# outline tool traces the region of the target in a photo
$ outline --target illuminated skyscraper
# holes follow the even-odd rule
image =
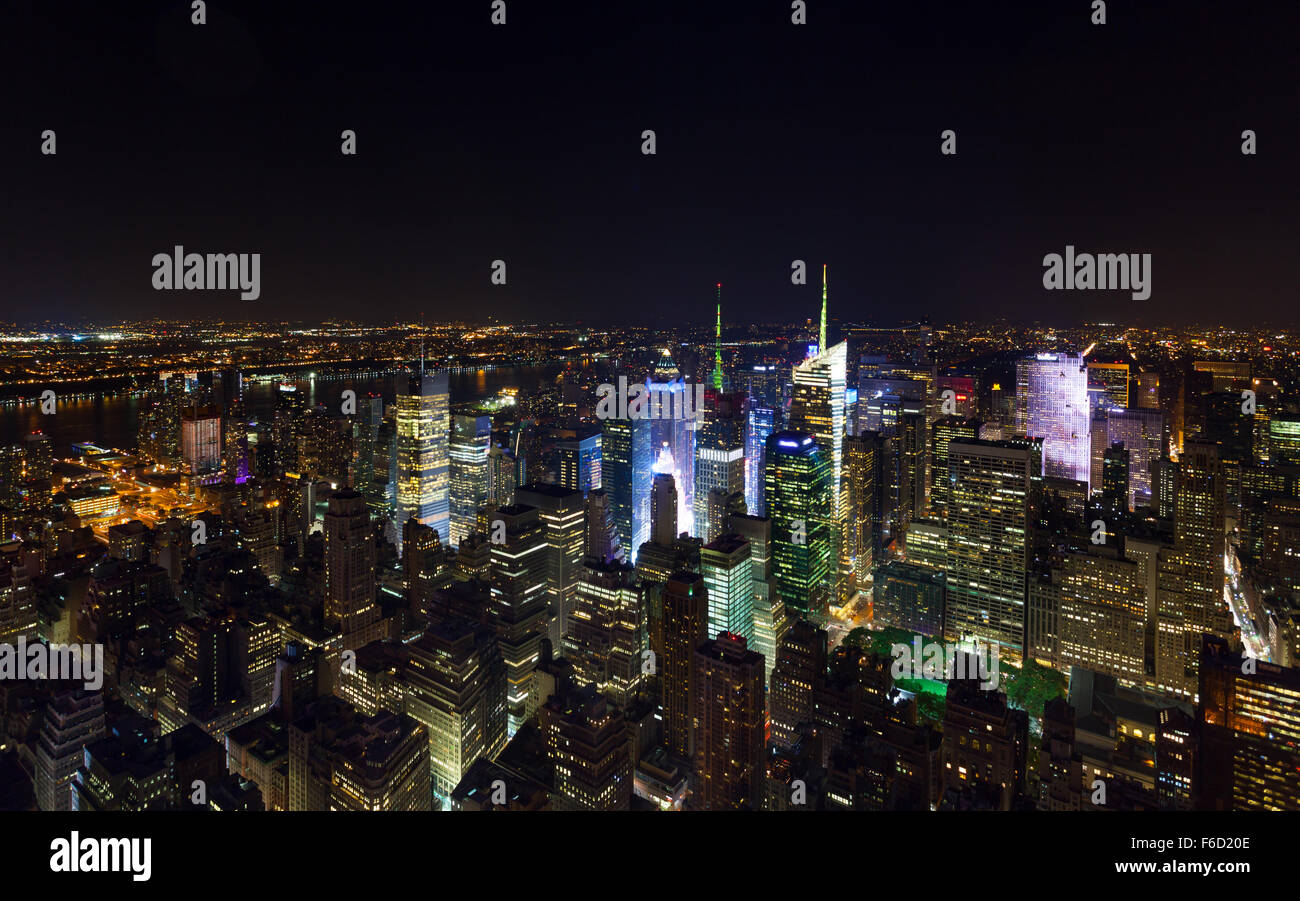
[[[1133,509],[1158,505],[1158,499],[1154,495],[1154,472],[1156,465],[1168,455],[1165,415],[1159,410],[1134,408],[1123,410],[1109,410],[1106,415],[1106,446],[1121,442],[1129,453],[1128,506]]]
[[[51,478],[53,462],[53,443],[51,437],[40,430],[26,434],[23,443],[23,481],[47,481]]]
[[[623,548],[614,525],[609,495],[604,489],[589,492],[586,502],[586,536],[584,544],[584,556],[605,562],[631,562],[629,553]]]
[[[789,431],[812,434],[828,464],[829,492],[828,514],[823,514],[827,524],[830,547],[830,560],[827,574],[828,602],[838,605],[848,600],[851,565],[848,553],[848,544],[844,539],[848,506],[846,483],[843,477],[843,445],[846,428],[846,387],[847,343],[841,342],[796,366],[793,371],[793,393],[789,417]]]
[[[1102,503],[1109,509],[1126,512],[1129,508],[1130,454],[1123,444],[1118,442],[1111,445],[1103,454],[1102,489]]]
[[[545,544],[547,600],[547,634],[554,648],[559,648],[563,636],[569,632],[576,601],[577,586],[586,542],[586,504],[581,491],[547,483],[530,483],[516,489],[516,503],[537,508]]]
[[[926,414],[921,411],[905,411],[899,420],[896,461],[899,508],[899,528],[905,532],[913,518],[923,518],[929,507],[929,437],[926,425]]]
[[[757,515],[763,515],[765,504],[763,469],[766,452],[766,440],[776,428],[776,411],[772,408],[755,405],[751,395],[747,418],[746,451],[746,501],[749,511]]]
[[[749,512],[755,515],[765,515],[763,472],[767,436],[783,426],[784,404],[783,383],[782,372],[788,374],[789,368],[767,363],[753,365],[745,370],[747,385],[746,477],[746,500]]]
[[[517,462],[513,454],[504,448],[493,446],[489,453],[490,500],[500,506],[507,506],[514,503],[514,492],[518,484],[516,471]]]
[[[694,535],[707,542],[721,534],[724,528],[723,515],[731,497],[735,495],[743,496],[745,488],[745,393],[726,394],[709,391],[703,418],[696,435],[695,487],[694,496]]]
[[[814,707],[814,693],[822,687],[826,680],[828,655],[828,633],[805,619],[793,621],[779,645],[777,659],[769,677],[770,688],[771,742],[779,748],[792,748],[798,737],[798,725],[811,717]]]
[[[238,370],[230,369],[220,373],[220,400],[218,407],[223,413],[222,477],[224,482],[241,484],[247,480],[249,473],[248,418],[243,402],[243,388],[242,375]]]
[[[832,499],[831,464],[811,434],[786,431],[773,434],[767,441],[766,492],[772,531],[772,556],[776,589],[792,616],[823,623],[827,620],[833,562],[830,529]]]
[[[457,415],[451,417],[452,428],[449,445],[450,485],[449,493],[451,544],[456,545],[475,528],[478,509],[488,500],[489,488],[488,460],[491,441],[491,417],[485,416]]]
[[[67,811],[71,809],[72,783],[78,768],[83,763],[85,746],[103,737],[105,733],[105,706],[103,693],[78,687],[71,687],[56,691],[47,703],[34,755],[35,771],[34,785],[38,807],[45,811]]]
[[[1268,427],[1270,456],[1271,461],[1286,465],[1300,465],[1300,416],[1290,415],[1276,415],[1271,420]]]
[[[684,760],[691,760],[692,724],[692,662],[695,651],[705,639],[708,626],[708,596],[703,578],[696,573],[680,572],[668,578],[662,594],[664,645],[662,667],[664,734],[665,747],[672,756]]]
[[[426,621],[434,591],[448,586],[451,581],[451,572],[444,549],[436,531],[411,518],[402,525],[402,544],[403,586],[407,601],[408,621],[412,628],[421,628]]]
[[[450,541],[449,454],[449,389],[447,373],[429,373],[411,377],[406,391],[396,396],[396,478],[396,522],[403,522],[412,517],[435,529],[445,545]]]
[[[627,705],[640,689],[644,678],[642,653],[647,647],[647,631],[645,595],[632,565],[588,560],[576,582],[577,599],[571,627],[562,644],[564,656],[574,664],[575,672],[581,683],[594,685],[598,691],[617,704]]]
[[[329,695],[317,702],[310,714],[289,725],[288,793],[290,811],[325,811],[430,810],[431,804],[429,757],[429,740],[425,727],[406,714],[380,710],[373,716],[360,715],[350,704]]]
[[[4,554],[0,559],[0,643],[14,645],[20,638],[34,643],[38,635],[38,617],[35,593],[32,589],[30,575],[26,562],[17,554]]]
[[[653,461],[651,444],[653,422],[648,419],[606,419],[603,424],[602,485],[609,497],[609,504],[619,541],[631,559],[640,545],[649,539],[651,470]]]
[[[325,558],[324,610],[326,621],[342,630],[345,648],[355,649],[381,636],[377,635],[354,636],[375,624],[380,618],[380,611],[375,602],[377,549],[365,497],[350,489],[344,489],[332,495],[324,521]]]
[[[539,725],[555,775],[555,809],[598,810],[629,810],[632,793],[632,759],[628,750],[628,724],[620,709],[588,685],[577,689],[566,686],[566,690],[551,696],[538,710]]]
[[[1061,667],[1065,669],[1076,666],[1115,676],[1119,683],[1131,687],[1142,687],[1145,682],[1145,628],[1147,619],[1145,567],[1103,546],[1094,550],[1065,553],[1055,580],[1060,587],[1059,632]]]
[[[751,570],[753,594],[753,620],[754,636],[750,646],[764,657],[766,666],[765,685],[769,684],[779,645],[789,626],[784,603],[773,586],[771,553],[772,543],[772,527],[770,518],[738,514],[733,514],[728,519],[729,530],[743,537],[750,547]]]
[[[604,482],[602,433],[597,431],[579,434],[572,438],[557,441],[555,446],[559,459],[559,483],[565,487],[586,493],[602,487]]]
[[[1300,670],[1249,659],[1231,651],[1226,640],[1206,634],[1199,657],[1199,701],[1200,743],[1196,749],[1192,787],[1197,809],[1238,810],[1300,810],[1300,719]]]
[[[141,416],[139,423],[139,444],[142,452],[156,461],[173,464],[181,461],[181,424],[182,410],[189,404],[187,380],[183,372],[159,373],[159,381],[150,389],[150,404]]]
[[[380,430],[383,424],[384,402],[381,396],[371,394],[356,397],[356,414],[349,416],[351,428],[351,459],[348,466],[349,473],[347,482],[364,496],[372,510],[382,509],[383,485],[387,479],[387,458],[380,459],[377,455]],[[383,472],[376,472],[377,463],[383,465]]]
[[[668,546],[684,531],[679,524],[679,510],[684,504],[684,499],[679,485],[673,474],[672,459],[665,448],[654,468],[650,502],[650,540],[663,546]]]
[[[1129,364],[1121,362],[1104,362],[1088,361],[1087,366],[1089,381],[1102,388],[1109,404],[1119,408],[1129,408]]]
[[[761,808],[766,773],[764,763],[765,687],[763,683],[765,665],[761,654],[748,649],[744,637],[723,633],[699,645],[692,657],[692,702],[696,772],[697,778],[694,805],[701,809],[756,810]]]
[[[721,283],[717,283],[716,323],[715,330],[715,357],[712,375],[712,386],[714,390],[720,393],[724,391],[725,378],[724,377],[721,344]]]
[[[820,321],[818,349],[823,350],[828,347],[827,324],[828,304],[827,281],[827,265],[823,263],[822,305]]]
[[[299,463],[298,454],[298,439],[307,409],[307,392],[294,383],[279,383],[275,394],[273,418],[271,431],[275,462],[281,470],[297,471]],[[170,397],[173,379],[167,379],[167,392]]]
[[[1031,486],[1034,452],[1027,442],[1016,441],[952,441],[949,447],[948,569],[945,635],[951,639],[999,643],[1018,658],[1022,651],[1027,583],[1031,544],[1029,539]]]
[[[1200,636],[1204,633],[1227,638],[1234,628],[1224,598],[1225,576],[1225,475],[1219,447],[1215,443],[1198,438],[1187,438],[1179,464],[1174,513],[1176,560],[1182,575],[1182,613],[1170,617],[1170,628],[1181,619],[1182,645],[1181,656],[1185,663],[1183,689],[1189,694],[1197,689],[1196,668],[1200,660]],[[1172,635],[1171,640],[1177,644],[1178,635]]]
[[[951,485],[948,464],[949,445],[954,441],[979,439],[983,421],[976,419],[967,419],[957,416],[946,416],[937,419],[932,428],[931,455],[931,468],[932,474],[930,498],[930,509],[933,516],[942,519],[946,514]]]
[[[729,632],[743,636],[748,643],[754,636],[754,597],[750,543],[737,533],[723,534],[701,548],[701,571],[707,588],[709,601],[709,616],[708,635],[716,635],[721,632]]]
[[[1088,371],[1081,355],[1065,353],[1044,353],[1017,362],[1017,430],[1022,434],[1043,439],[1043,476],[1061,478],[1090,483],[1091,465],[1090,411],[1088,396]]]
[[[648,384],[651,408],[659,411],[659,417],[651,419],[651,453],[656,469],[663,458],[663,449],[667,448],[668,469],[662,470],[672,474],[685,498],[686,507],[681,511],[682,531],[690,531],[693,506],[696,430],[700,422],[704,406],[699,383],[687,383],[669,353],[665,348]],[[690,416],[683,415],[689,407]]]
[[[504,540],[492,543],[490,568],[491,614],[507,669],[508,689],[509,735],[513,734],[535,712],[538,701],[535,673],[541,654],[541,640],[547,633],[547,549],[546,532],[536,507],[518,504],[498,509],[496,516],[504,525]]]
[[[455,619],[433,626],[407,647],[409,656],[405,670],[400,675],[400,689],[405,697],[405,710],[428,730],[429,754],[434,791],[445,799],[467,770],[479,758],[495,759],[507,742],[507,677],[497,639],[485,630],[467,622]]]
[[[868,433],[846,438],[844,446],[845,460],[844,475],[847,498],[846,530],[845,535],[856,588],[864,586],[877,558],[883,552],[883,460],[886,444],[877,433]]]
[[[221,433],[221,415],[219,410],[213,406],[186,409],[183,413],[181,421],[181,446],[183,463],[192,474],[203,474],[216,472],[220,466],[222,454]]]

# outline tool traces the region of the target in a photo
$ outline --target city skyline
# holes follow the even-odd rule
[[[0,12],[0,74],[12,88],[0,132],[0,735],[4,874],[102,893],[116,880],[192,887],[201,878],[299,892],[362,880],[376,901],[425,864],[533,888],[530,845],[656,886],[706,849],[776,850],[726,874],[739,892],[812,891],[807,866],[900,893],[989,880],[1047,889],[1139,873],[1288,876],[1286,814],[1300,814],[1300,317],[1290,236],[1300,230],[1296,53],[1300,3],[1158,0],[861,3],[850,0],[485,0],[362,7],[323,0],[149,0],[125,5],[13,0]],[[774,812],[889,814],[850,848],[841,816],[801,818],[797,847]],[[995,838],[952,840],[950,813],[1000,812]],[[605,818],[429,818],[485,811],[643,814]]]

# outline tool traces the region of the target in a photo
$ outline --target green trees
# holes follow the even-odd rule
[[[1022,667],[1003,666],[1002,676],[1003,688],[1011,705],[1024,710],[1035,719],[1041,719],[1045,705],[1050,699],[1065,696],[1066,675],[1062,673],[1039,664],[1031,659],[1027,659]]]

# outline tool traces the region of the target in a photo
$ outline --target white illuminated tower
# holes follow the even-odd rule
[[[1089,483],[1091,468],[1090,416],[1088,396],[1088,374],[1086,364],[1081,354],[1042,353],[1020,361],[1017,366],[1017,392],[1016,425],[1018,431],[1030,437],[1043,439],[1043,476],[1062,478]]]
[[[422,373],[412,378],[406,391],[396,396],[396,521],[402,523],[412,517],[438,531],[444,546],[450,541],[449,454],[449,389],[447,373]]]
[[[491,446],[491,417],[484,415],[456,415],[451,417],[452,427],[449,446],[450,478],[450,491],[449,495],[451,543],[457,545],[475,529],[479,509],[487,502],[490,485],[488,463]]]
[[[829,465],[831,509],[826,519],[830,527],[831,559],[828,575],[831,603],[838,605],[848,600],[850,561],[848,557],[849,544],[844,540],[848,505],[847,484],[843,476],[843,445],[846,423],[847,342],[822,350],[793,369],[793,395],[789,416],[790,430],[812,435]]]

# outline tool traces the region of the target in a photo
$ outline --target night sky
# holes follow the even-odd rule
[[[1088,320],[1300,325],[1294,277],[1300,221],[1300,3],[1121,0],[1108,3],[1106,26],[1091,25],[1090,0],[1040,0],[1032,3],[808,0],[808,25],[792,26],[789,1],[508,0],[508,25],[492,27],[490,0],[337,3],[293,0],[209,1],[207,26],[190,25],[190,2],[5,0],[0,16],[0,319],[207,317],[277,320],[448,318],[662,323],[711,322],[714,283],[723,282],[726,321],[798,320],[817,313],[820,263],[830,263],[832,315],[887,324],[924,313],[936,320],[997,317],[1064,324]],[[1073,243],[1079,251],[1152,253],[1153,296],[1141,305],[1124,292],[1047,293],[1042,287],[1042,256]],[[190,251],[261,253],[261,299],[245,302],[235,293],[153,291],[151,258],[178,243]],[[808,261],[810,284],[790,285],[790,260]],[[57,131],[58,156],[40,155],[40,132]],[[490,285],[490,262],[506,260],[509,284]],[[940,155],[940,132],[957,131],[958,155]],[[340,154],[342,129],[358,132],[357,156]],[[1259,155],[1242,156],[1240,133],[1257,131]],[[641,155],[641,130],[656,130],[658,155]]]

